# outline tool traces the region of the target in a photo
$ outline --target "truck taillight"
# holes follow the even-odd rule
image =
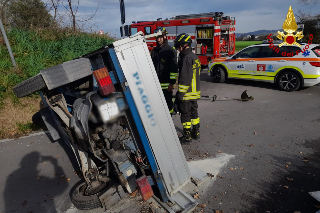
[[[93,72],[93,74],[96,80],[102,95],[107,95],[113,92],[115,92],[115,88],[112,81],[108,71],[106,67],[104,67],[102,68],[97,70]]]
[[[309,62],[312,66],[319,67],[320,67],[320,62]]]
[[[147,177],[145,176],[143,176],[136,180],[136,182],[137,184],[140,192],[142,196],[143,200],[145,200],[145,201],[152,197],[154,194],[150,184]]]

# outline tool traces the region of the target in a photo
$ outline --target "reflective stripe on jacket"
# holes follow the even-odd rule
[[[191,47],[181,52],[179,56],[179,69],[178,90],[179,92],[184,93],[183,100],[193,100],[198,99],[201,97],[200,86],[200,80],[201,64],[199,58],[191,51]]]

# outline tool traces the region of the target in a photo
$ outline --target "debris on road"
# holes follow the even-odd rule
[[[207,207],[206,206],[206,204],[198,204],[198,207],[203,208]]]
[[[214,176],[213,174],[209,173],[206,174],[212,179]]]
[[[198,185],[194,178],[193,177],[189,178],[191,179],[191,182],[197,186],[198,186]]]
[[[200,197],[199,193],[197,191],[193,196],[194,199],[199,199]]]
[[[138,190],[135,191],[130,194],[132,197],[135,197],[138,191]]]

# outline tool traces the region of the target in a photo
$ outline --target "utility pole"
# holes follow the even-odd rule
[[[121,37],[125,38],[124,24],[125,22],[125,11],[124,0],[119,0],[120,2],[120,10],[121,16],[122,30],[122,34],[123,36]]]
[[[9,52],[10,57],[12,61],[13,66],[16,67],[16,63],[13,55],[11,49],[9,42],[7,38],[5,30],[3,26],[1,18],[0,19],[0,26],[1,32],[5,41],[7,48]]]

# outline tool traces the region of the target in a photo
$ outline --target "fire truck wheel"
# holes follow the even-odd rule
[[[41,74],[39,74],[37,75],[32,77],[20,83],[13,87],[13,90],[16,95],[20,98],[31,94],[44,89],[46,88],[46,84],[43,79]]]
[[[213,82],[216,83],[221,83],[225,82],[225,73],[223,69],[220,67],[217,66],[213,67],[211,71],[211,75],[213,78]]]
[[[70,190],[70,197],[72,202],[77,209],[84,210],[88,210],[97,208],[101,208],[102,206],[98,196],[99,192],[95,193],[96,194],[86,195],[85,193],[87,188],[87,184],[85,181],[81,180]]]

